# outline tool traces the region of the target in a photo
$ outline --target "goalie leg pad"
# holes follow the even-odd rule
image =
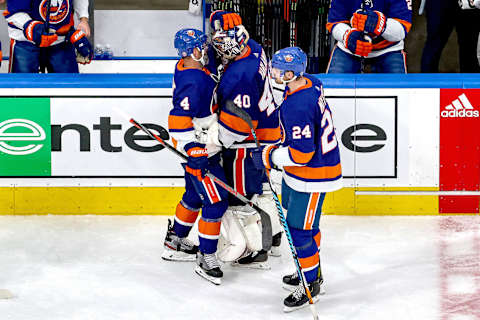
[[[262,250],[262,236],[260,222],[261,224],[260,215],[256,213],[252,215],[242,218],[244,236],[245,236],[247,248],[253,252]]]
[[[228,209],[225,213],[222,219],[221,234],[219,239],[217,255],[219,259],[224,262],[230,262],[234,261],[244,255],[247,249],[244,235],[242,231],[242,226],[232,210]]]
[[[257,201],[257,205],[262,209],[268,213],[271,219],[272,225],[272,234],[274,235],[283,231],[279,218],[275,202],[273,198],[273,195],[268,183],[263,183],[262,186],[263,190],[263,194],[258,196]]]

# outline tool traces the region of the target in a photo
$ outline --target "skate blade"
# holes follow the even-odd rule
[[[288,313],[304,308],[309,306],[311,304],[307,301],[306,303],[300,306],[293,307],[289,307],[285,306],[284,305],[283,312]],[[314,303],[318,302],[319,298],[318,295],[312,298],[313,302]]]
[[[271,267],[268,262],[254,262],[247,264],[240,264],[237,262],[233,262],[232,261],[231,266],[237,268],[249,269],[266,270],[270,270],[271,268]]]
[[[194,254],[189,254],[165,248],[161,256],[163,260],[171,261],[188,262],[192,262],[196,261],[196,255]]]
[[[273,249],[272,247],[272,249],[268,251],[268,255],[274,257],[280,257],[281,255],[281,253],[279,249]]]
[[[4,289],[0,289],[0,299],[12,299],[14,297],[12,293],[8,290]]]
[[[219,278],[213,277],[205,273],[203,269],[201,267],[197,266],[195,268],[195,272],[200,276],[212,283],[216,285],[220,285],[221,283],[221,278]]]
[[[297,286],[295,285],[291,285],[284,283],[282,284],[282,288],[290,292],[293,292]],[[323,283],[320,286],[319,296],[320,295],[324,295],[326,293],[325,286]]]

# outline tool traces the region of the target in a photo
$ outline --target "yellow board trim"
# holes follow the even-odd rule
[[[184,191],[183,187],[1,187],[0,192],[0,214],[4,215],[81,214],[135,215],[173,215],[177,204],[180,200]],[[398,195],[357,195],[354,191],[438,191],[438,188],[344,188],[338,191],[327,194],[323,208],[324,214],[351,215],[437,215],[439,211],[438,204],[438,196]]]

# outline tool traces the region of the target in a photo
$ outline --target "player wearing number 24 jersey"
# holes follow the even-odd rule
[[[288,86],[280,109],[280,119],[283,131],[282,146],[270,145],[254,149],[251,154],[254,165],[259,169],[283,168],[282,191],[282,207],[288,210],[286,222],[313,301],[317,300],[322,291],[323,278],[321,273],[319,252],[321,235],[319,227],[322,206],[326,192],[334,191],[342,188],[342,174],[338,142],[336,138],[331,111],[325,99],[321,82],[314,77],[305,73],[307,62],[307,55],[298,47],[283,48],[275,53],[272,59],[272,76],[276,82]],[[308,305],[309,298],[296,273],[283,278],[285,284],[298,285],[294,292],[284,300],[284,311],[289,312]]]

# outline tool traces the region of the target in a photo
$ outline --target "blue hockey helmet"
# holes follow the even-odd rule
[[[278,50],[273,56],[271,62],[272,70],[272,74],[274,78],[283,78],[286,71],[292,71],[296,77],[301,76],[305,73],[307,65],[307,56],[301,48],[297,47],[289,47]]]
[[[193,53],[195,47],[201,50],[205,47],[207,40],[207,36],[201,31],[196,29],[190,28],[185,28],[187,29],[182,29],[178,31],[175,35],[174,42],[174,46],[177,50],[179,57],[183,58],[189,56]]]

